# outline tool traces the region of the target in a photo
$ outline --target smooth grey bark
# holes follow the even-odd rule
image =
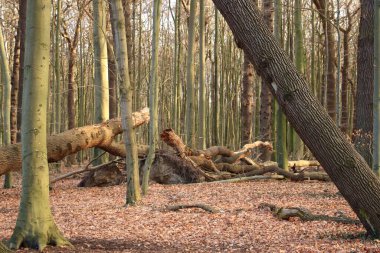
[[[278,44],[268,28],[264,24],[263,20],[257,8],[248,0],[214,0],[214,2],[225,18],[233,33],[238,44],[246,53],[262,78],[268,81],[271,90],[287,117],[290,123],[324,168],[343,196],[348,202],[362,223],[369,234],[376,237],[380,237],[380,183],[379,179],[368,166],[365,161],[350,144],[320,103],[313,95],[304,77],[298,72],[286,53]]]

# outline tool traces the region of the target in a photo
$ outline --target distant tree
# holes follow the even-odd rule
[[[155,0],[153,10],[153,23],[152,56],[151,70],[150,74],[149,91],[149,104],[150,112],[149,135],[149,151],[143,167],[143,177],[142,190],[143,194],[147,194],[150,172],[151,167],[154,161],[155,155],[158,139],[158,94],[159,90],[158,79],[158,58],[159,42],[160,24],[161,6],[162,0]]]

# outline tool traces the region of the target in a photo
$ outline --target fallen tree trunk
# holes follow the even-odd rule
[[[47,140],[48,160],[50,162],[60,161],[67,156],[89,148],[98,147],[114,155],[125,154],[125,148],[124,150],[115,142],[114,137],[123,132],[121,124],[121,120],[118,118],[109,120],[103,123],[71,129],[56,135],[49,136]],[[21,169],[21,164],[22,160],[21,155],[21,143],[0,147],[0,175],[2,175],[9,171],[16,171]],[[137,112],[133,113],[134,127],[137,127],[148,122],[149,122],[149,109],[145,108]]]
[[[344,215],[335,216],[321,215],[312,214],[310,211],[304,208],[294,207],[278,207],[272,204],[262,203],[259,206],[260,209],[268,208],[272,212],[274,216],[282,220],[288,220],[293,217],[297,217],[304,221],[332,221],[340,223],[360,225],[361,224],[359,220],[352,219]]]

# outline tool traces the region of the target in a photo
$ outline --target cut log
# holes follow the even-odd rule
[[[318,161],[314,160],[310,161],[306,160],[300,160],[296,161],[288,161],[288,166],[291,167],[303,167],[316,166],[320,166],[320,163]]]
[[[62,160],[63,158],[67,156],[89,148],[97,147],[108,151],[114,155],[120,155],[118,154],[112,153],[112,148],[107,150],[107,148],[115,146],[114,137],[123,132],[120,119],[112,119],[103,123],[71,129],[60,134],[49,136],[47,141],[48,159],[49,162],[54,162]],[[21,143],[9,145],[0,148],[0,175],[2,175],[9,171],[16,171],[21,169]],[[145,108],[137,112],[133,113],[134,127],[137,127],[148,122],[149,122],[149,108]]]

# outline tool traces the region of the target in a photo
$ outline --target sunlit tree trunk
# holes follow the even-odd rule
[[[10,130],[11,132],[10,122],[11,100],[11,86],[10,73],[7,56],[5,48],[4,40],[2,30],[0,26],[0,62],[1,84],[3,88],[3,102],[2,106],[3,112],[3,141],[4,145],[9,145],[11,142],[11,135]],[[4,182],[4,188],[12,188],[12,176],[11,172],[6,174]]]
[[[58,229],[55,223],[50,209],[49,192],[49,171],[47,157],[46,135],[48,86],[50,55],[50,11],[51,5],[49,0],[37,0],[33,1],[28,1],[27,16],[26,41],[26,54],[24,66],[25,72],[25,85],[23,93],[22,128],[21,127],[22,137],[22,189],[20,207],[15,229],[10,240],[10,247],[17,250],[21,245],[42,251],[47,244],[60,246],[69,244]]]
[[[205,77],[206,68],[205,42],[205,0],[200,0],[199,27],[199,108],[198,113],[199,117],[198,118],[198,149],[205,149],[206,147],[206,88],[206,75]]]
[[[127,156],[126,154],[127,186],[127,190],[126,205],[135,205],[141,198],[139,179],[139,174],[136,139],[133,127],[132,110],[132,103],[133,89],[130,82],[128,63],[128,54],[125,27],[125,20],[123,16],[123,8],[121,0],[110,0],[111,10],[111,18],[114,31],[114,44],[117,66],[119,82],[120,97],[122,121],[124,131],[123,135],[125,143]]]
[[[105,122],[109,118],[109,94],[108,59],[107,51],[106,30],[106,15],[105,4],[106,4],[104,0],[93,0],[94,24],[93,23],[94,55],[94,73],[95,95],[95,123]],[[94,156],[97,157],[104,152],[96,148],[94,151]],[[97,164],[105,163],[106,159],[104,156],[96,160]]]
[[[302,15],[301,11],[302,5],[302,0],[295,0],[294,5],[294,42],[295,60],[295,64],[297,68],[300,73],[304,73],[304,47],[303,38],[302,19]],[[299,137],[296,132],[292,132],[292,137],[293,147],[293,159],[298,160],[302,159],[304,155],[304,145]],[[291,129],[294,131],[294,128]]]
[[[155,154],[158,140],[158,94],[159,90],[158,79],[158,60],[159,42],[160,26],[161,4],[161,0],[155,0],[153,10],[153,25],[152,48],[152,59],[150,76],[149,89],[149,104],[150,112],[149,135],[149,151],[143,167],[143,173],[142,193],[146,194],[148,190],[149,179],[151,167],[155,158]]]
[[[186,90],[186,127],[187,145],[191,147],[196,147],[195,134],[195,110],[194,87],[195,82],[194,59],[195,37],[195,26],[196,6],[197,0],[190,0],[190,14],[188,28],[188,39],[187,62],[187,67]]]

